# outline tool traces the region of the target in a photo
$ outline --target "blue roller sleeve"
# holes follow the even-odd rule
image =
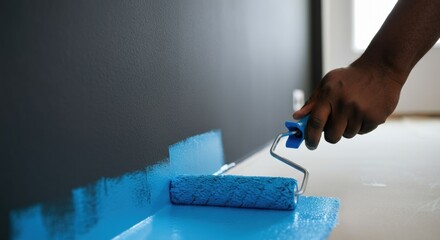
[[[288,138],[286,142],[286,147],[289,148],[299,148],[304,139],[305,128],[306,128],[309,117],[309,115],[296,122],[292,122],[288,121],[285,122],[286,129],[287,127],[289,131],[297,131],[297,134],[291,135]]]
[[[297,198],[294,193],[297,191],[297,184],[296,180],[292,178],[274,177],[223,175],[213,176],[215,175],[181,175],[172,179],[170,183],[170,199],[173,204],[218,206],[246,208],[276,209],[279,210],[293,210],[296,205]]]

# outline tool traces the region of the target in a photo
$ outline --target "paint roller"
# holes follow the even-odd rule
[[[294,178],[259,176],[222,175],[218,173],[213,175],[180,175],[171,179],[169,187],[170,195],[170,199],[173,204],[184,205],[196,205],[213,206],[266,209],[287,210],[294,210],[297,204],[298,196],[303,194],[305,190],[308,178],[308,171],[299,165],[279,155],[275,151],[277,146],[281,138],[288,137],[286,144],[286,148],[298,148],[304,139],[304,130],[308,120],[308,116],[296,122],[291,122],[287,121],[285,125],[289,131],[280,134],[276,137],[270,149],[271,155],[277,159],[303,173],[304,176],[299,190],[297,182]]]

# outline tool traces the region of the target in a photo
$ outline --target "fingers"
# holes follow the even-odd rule
[[[325,140],[330,143],[334,144],[338,142],[341,138],[345,131],[347,126],[347,118],[341,114],[338,114],[332,113],[324,129],[325,131]]]
[[[324,131],[325,140],[330,143],[334,144],[340,141],[341,137],[351,138],[363,131],[371,131],[375,128],[374,125],[368,124],[363,124],[362,119],[358,112],[343,108],[338,108],[334,109],[330,103],[326,100],[322,100],[318,103],[314,103],[306,106],[304,112],[310,112],[310,116],[305,134],[305,142],[308,149],[312,150],[316,149],[319,144],[322,133]]]
[[[302,108],[294,113],[293,116],[294,119],[298,119],[298,120],[303,118],[308,114],[309,114],[311,110],[312,110],[314,105],[314,101],[311,99],[309,99]]]
[[[353,120],[349,120],[347,124],[347,126],[344,132],[343,137],[348,138],[348,139],[352,138],[358,134],[360,130],[362,125],[358,122],[360,121]]]
[[[343,134],[343,137],[348,138],[352,138],[358,134],[362,126],[362,118],[357,108],[351,107],[350,112],[348,116],[347,122],[347,126]]]
[[[312,107],[311,105],[305,105],[304,107],[299,110],[295,112],[294,111],[293,118],[298,120],[303,118],[311,111]]]
[[[363,134],[369,133],[370,132],[377,128],[378,124],[372,122],[364,121],[362,124],[362,125],[358,133],[362,135]]]
[[[310,115],[306,129],[305,134],[305,142],[308,149],[312,150],[316,149],[319,143],[322,133],[327,122],[329,116],[331,112],[331,105],[327,102],[321,103],[315,104],[315,108],[312,109]]]

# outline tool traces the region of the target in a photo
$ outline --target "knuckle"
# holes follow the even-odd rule
[[[349,92],[345,91],[342,91],[340,95],[338,101],[338,105],[346,110],[347,110],[353,113],[357,113],[364,112],[364,110],[362,104],[357,100],[356,96]]]
[[[362,112],[362,108],[360,104],[356,101],[352,100],[348,100],[346,104],[347,109],[348,108],[354,112],[359,113],[357,112]]]
[[[329,72],[324,76],[323,80],[328,81],[335,79],[338,79],[340,75],[342,70],[344,69],[341,68],[337,68],[339,69],[335,69]]]

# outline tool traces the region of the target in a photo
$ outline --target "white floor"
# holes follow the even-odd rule
[[[280,154],[300,164],[309,170],[310,176],[305,195],[338,197],[341,201],[341,208],[339,214],[339,224],[333,231],[330,239],[440,239],[440,119],[422,119],[409,118],[397,120],[390,120],[372,133],[354,138],[350,140],[344,139],[335,146],[322,141],[318,149],[310,152],[304,145],[297,149],[284,149],[284,142],[280,143],[278,150]],[[303,176],[295,170],[271,157],[269,153],[270,142],[265,148],[249,157],[227,173],[229,174],[282,176],[292,176],[299,180]]]

